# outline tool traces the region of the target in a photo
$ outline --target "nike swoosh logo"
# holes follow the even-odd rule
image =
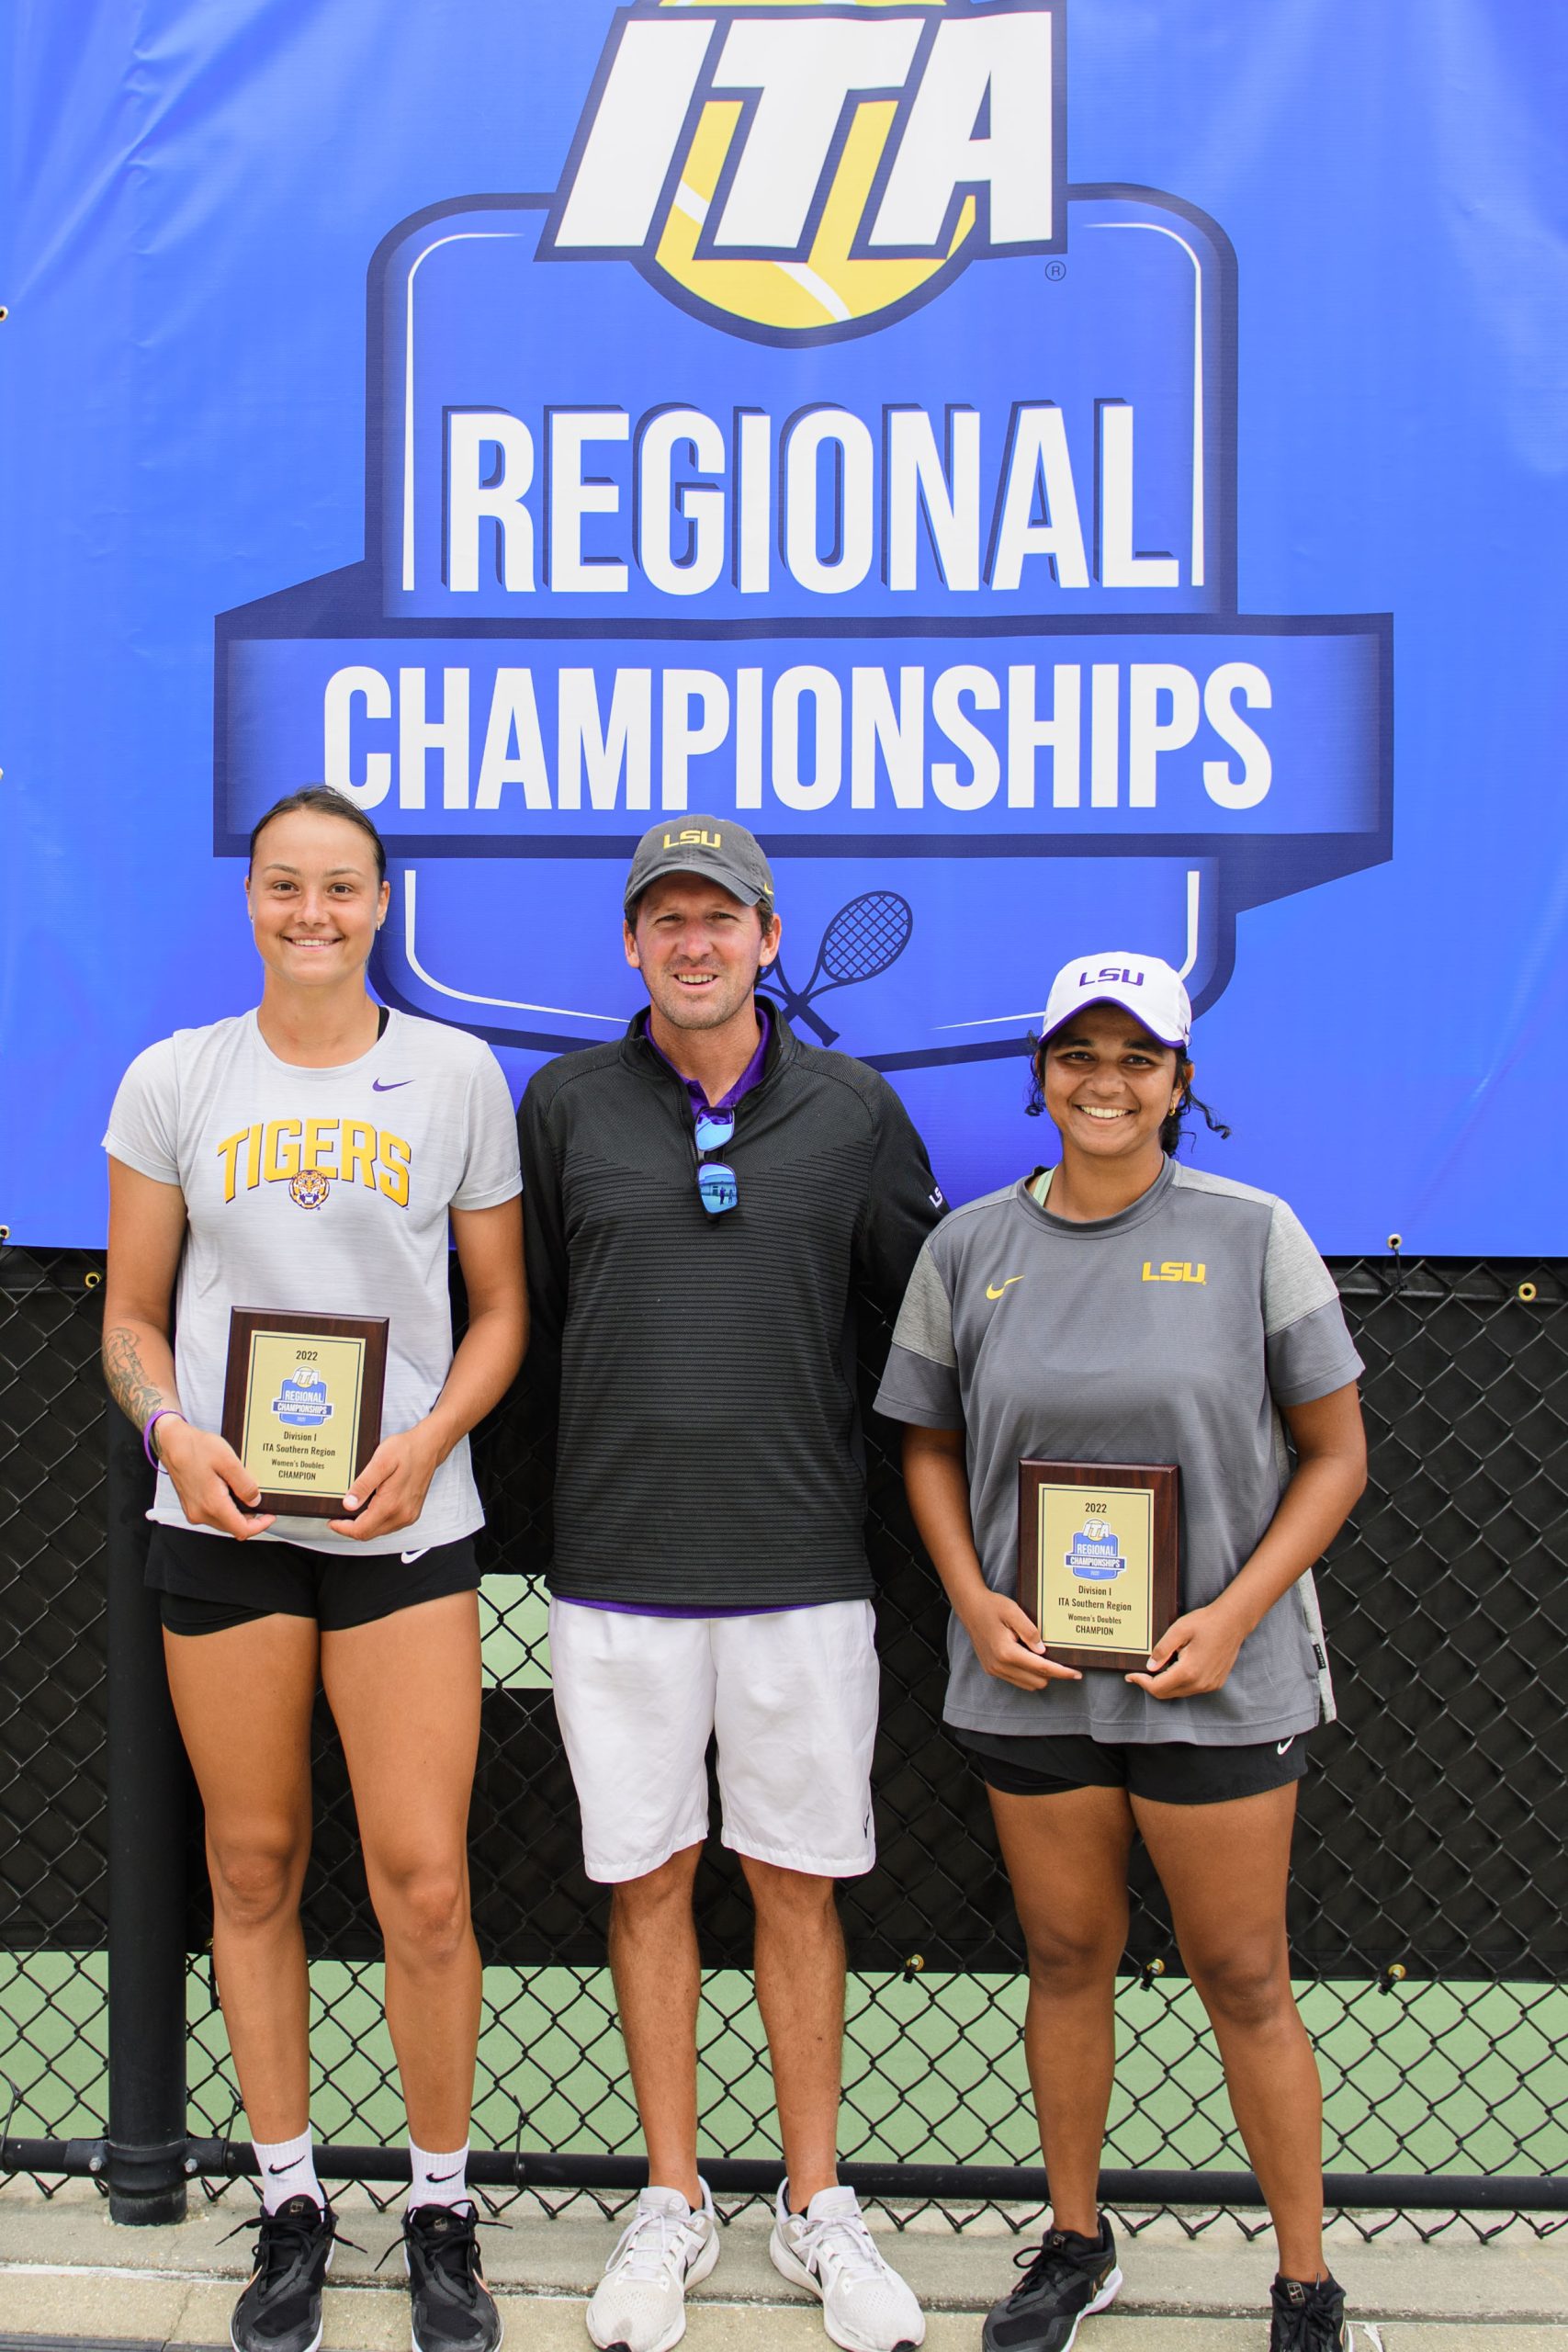
[[[1015,1276],[1007,1278],[999,1287],[987,1285],[986,1296],[992,1301],[1001,1298],[1006,1288],[1023,1278]]]
[[[372,1080],[373,1091],[394,1091],[414,1081],[409,1080],[385,1082],[378,1080]]]
[[[267,2169],[269,2175],[276,2176],[288,2171],[295,2168],[292,2164],[287,2163],[283,2165],[268,2165]]]
[[[1278,1743],[1276,1747],[1276,1754],[1281,1757],[1286,1754],[1290,1747],[1293,1745],[1294,1736],[1281,1743]]]
[[[460,2177],[461,2166],[444,2176],[428,2176],[434,2185],[445,2185]]]

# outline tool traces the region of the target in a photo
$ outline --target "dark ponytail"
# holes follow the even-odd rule
[[[1190,1111],[1200,1111],[1210,1132],[1228,1140],[1233,1130],[1217,1117],[1211,1108],[1190,1091],[1192,1063],[1179,1054],[1177,1074],[1183,1090],[1180,1101],[1161,1125],[1159,1135],[1161,1148],[1167,1156],[1175,1156],[1183,1139],[1185,1120]]]

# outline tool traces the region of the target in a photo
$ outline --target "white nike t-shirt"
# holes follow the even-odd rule
[[[331,1069],[302,1069],[277,1058],[262,1039],[254,1012],[164,1039],[136,1057],[118,1088],[103,1147],[118,1160],[184,1193],[189,1228],[176,1286],[175,1368],[183,1408],[197,1427],[220,1429],[231,1307],[389,1317],[382,1434],[405,1430],[429,1412],[448,1374],[453,1351],[448,1291],[448,1210],[483,1210],[516,1196],[521,1187],[513,1104],[492,1051],[465,1032],[393,1011],[379,1039],[358,1061]],[[420,1550],[473,1532],[484,1522],[464,1439],[436,1471],[417,1522],[364,1544],[333,1533],[323,1520],[283,1515],[265,1540],[357,1555]],[[169,1527],[188,1526],[169,1476],[160,1472],[152,1517]]]

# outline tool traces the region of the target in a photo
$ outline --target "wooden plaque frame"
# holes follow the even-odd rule
[[[358,1340],[364,1345],[363,1374],[351,1452],[354,1477],[360,1476],[380,1440],[389,1326],[388,1318],[324,1314],[290,1314],[235,1306],[231,1311],[221,1428],[222,1438],[243,1460],[254,1338],[274,1335],[306,1343],[313,1339]],[[342,1486],[321,1492],[268,1487],[264,1479],[257,1511],[325,1519],[344,1517]]]
[[[1042,1489],[1051,1488],[1146,1490],[1151,1498],[1150,1619],[1146,1644],[1140,1625],[1135,1642],[1127,1646],[1064,1645],[1044,1634],[1050,1658],[1081,1669],[1135,1671],[1141,1669],[1150,1649],[1179,1613],[1179,1503],[1180,1473],[1175,1464],[1086,1464],[1025,1458],[1020,1464],[1018,1602],[1036,1623],[1040,1623],[1040,1523]]]

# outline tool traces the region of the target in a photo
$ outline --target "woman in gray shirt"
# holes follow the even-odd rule
[[[953,1212],[925,1244],[898,1320],[877,1407],[906,1424],[905,1469],[915,1518],[953,1605],[947,1719],[985,1777],[1030,1956],[1025,2044],[1051,2190],[1053,2225],[1018,2285],[986,2321],[986,2352],[1066,2352],[1083,2315],[1109,2305],[1122,2281],[1096,2188],[1113,2068],[1112,1992],[1128,1928],[1127,1862],[1134,1834],[1141,1835],[1169,1897],[1183,1960],[1214,2025],[1235,2120],[1269,2203],[1280,2247],[1270,2352],[1326,2352],[1344,2344],[1343,2296],[1323,2264],[1320,2080],[1292,1994],[1284,1915],[1290,1846],[1306,1735],[1334,1709],[1311,1568],[1347,1518],[1366,1480],[1355,1354],[1329,1272],[1287,1205],[1268,1193],[1179,1166],[1173,1156],[1190,1094],[1190,1009],[1179,976],[1158,959],[1114,953],[1075,960],[1055,980],[1034,1062],[1039,1102],[1061,1132],[1060,1164]],[[1183,1608],[1139,1672],[1080,1672],[1051,1657],[1016,1597],[1019,1461],[1044,1455],[1078,1462],[1179,1464]]]

